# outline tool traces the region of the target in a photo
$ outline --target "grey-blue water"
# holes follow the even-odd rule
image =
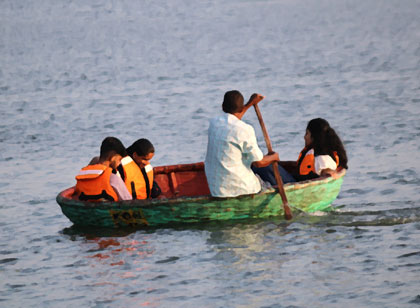
[[[420,56],[420,0],[319,0],[107,1],[36,1],[2,0],[0,7],[0,307],[418,307],[420,303]],[[127,146],[140,137],[151,139],[156,149],[153,165],[197,162],[204,159],[207,141],[208,119],[221,113],[221,103],[224,91],[238,88],[247,99],[254,91],[267,96],[260,106],[274,148],[283,160],[293,160],[304,145],[303,136],[307,121],[315,117],[325,117],[343,138],[349,157],[349,168],[339,197],[334,204],[338,212],[320,216],[296,215],[290,223],[279,219],[233,222],[143,230],[116,231],[75,228],[62,213],[54,198],[58,192],[74,184],[74,174],[98,153],[101,140],[108,135],[118,136]],[[266,150],[256,116],[251,109],[243,119],[255,127],[261,148]]]

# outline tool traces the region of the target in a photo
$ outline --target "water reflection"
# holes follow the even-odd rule
[[[85,257],[99,262],[103,265],[116,266],[122,266],[129,262],[128,266],[118,275],[122,278],[133,278],[138,276],[138,272],[143,270],[142,266],[138,266],[141,259],[148,258],[154,254],[155,249],[149,241],[149,236],[145,233],[141,232],[134,234],[138,230],[132,229],[105,229],[91,228],[72,226],[72,227],[63,229],[62,233],[69,236],[71,240],[81,243],[82,253]]]
[[[125,263],[125,258],[130,258],[134,256],[137,258],[142,258],[150,256],[154,253],[154,249],[148,246],[148,241],[146,240],[139,241],[132,239],[128,239],[125,237],[117,239],[118,238],[101,239],[103,238],[93,238],[87,241],[88,245],[94,243],[98,245],[97,248],[90,249],[87,253],[93,253],[93,255],[89,255],[88,258],[95,258],[99,260],[104,261],[111,266],[124,265]],[[122,276],[122,278],[135,277],[135,274],[132,272],[125,272]]]
[[[61,230],[60,234],[61,233],[68,236],[71,240],[75,240],[79,237],[83,237],[87,239],[98,237],[125,237],[139,230],[138,229],[129,227],[123,228],[104,228],[85,226],[72,225],[71,227],[67,227]]]
[[[133,306],[135,301],[137,307],[159,307],[159,297],[156,293],[145,300],[144,295],[148,293],[152,294],[158,289],[152,288],[146,284],[137,285],[137,281],[144,281],[149,274],[153,265],[150,261],[155,259],[156,247],[154,231],[147,231],[131,228],[111,229],[72,226],[62,230],[61,233],[71,241],[77,243],[78,251],[75,257],[78,261],[73,264],[76,280],[80,280],[84,289],[89,290],[101,290],[103,296],[95,298],[95,303],[100,306],[111,304],[121,297],[123,290],[129,290],[126,295],[125,302],[131,302],[128,306]]]
[[[398,270],[418,256],[418,251],[406,243],[414,236],[408,232],[407,239],[401,237],[401,244],[407,245],[397,249],[389,248],[384,239],[389,231],[376,224],[380,220],[385,227],[396,217],[404,217],[418,220],[420,216],[415,204],[406,204],[406,208],[389,211],[390,204],[356,204],[353,211],[351,206],[343,206],[336,211],[321,215],[295,214],[292,221],[285,221],[281,218],[219,222],[200,224],[176,225],[150,229],[105,229],[72,227],[61,230],[63,234],[78,245],[82,261],[75,268],[85,288],[96,290],[106,290],[105,298],[96,298],[97,305],[106,305],[117,301],[124,306],[136,306],[157,307],[163,304],[189,302],[202,303],[203,297],[221,306],[228,301],[234,299],[235,305],[255,307],[275,304],[281,298],[293,297],[292,301],[305,305],[312,296],[319,298],[318,304],[350,297],[360,288],[360,281],[355,277],[361,273],[368,274],[377,273],[384,257],[379,251],[394,252],[394,258],[388,257],[389,267]],[[294,296],[302,290],[306,289],[306,295]],[[85,273],[85,266],[89,266],[89,277]],[[363,285],[375,285],[375,279]],[[363,250],[364,245],[372,246],[370,250]],[[336,260],[338,250],[343,258]],[[397,225],[395,229],[407,230]],[[342,293],[346,286],[349,291]]]

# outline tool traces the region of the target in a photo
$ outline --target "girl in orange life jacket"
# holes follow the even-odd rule
[[[346,169],[348,168],[347,163],[348,162],[346,152],[342,142],[334,130],[325,119],[320,118],[316,118],[309,121],[304,138],[305,142],[305,147],[301,152],[297,161],[297,169],[294,175],[297,181],[305,180],[327,175],[333,175],[338,166]]]
[[[94,162],[80,170],[76,177],[77,183],[76,182],[75,193],[79,198],[79,199],[85,201],[108,201],[131,200],[131,196],[126,188],[124,183],[119,176],[113,173],[113,171],[120,163],[122,157],[126,155],[126,150],[120,140],[114,137],[107,137],[102,141],[100,152],[100,157]]]
[[[120,166],[118,166],[118,170],[127,188],[132,195],[133,199],[145,199],[157,197],[160,193],[160,189],[154,181],[153,168],[150,163],[150,161],[154,155],[154,148],[151,142],[146,139],[139,139],[130,146],[127,150],[128,155],[122,159]]]
[[[288,162],[286,163],[296,171],[290,174],[279,164],[279,170],[284,183],[311,179],[326,175],[333,175],[337,167],[347,168],[347,156],[343,145],[340,139],[334,130],[326,120],[319,118],[309,120],[304,138],[305,142],[305,147],[300,153],[298,160],[294,162]],[[269,181],[272,185],[276,185],[272,166],[253,170],[265,181]]]

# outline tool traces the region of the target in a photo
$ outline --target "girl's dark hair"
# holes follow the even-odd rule
[[[154,153],[155,151],[153,144],[148,140],[143,138],[139,139],[132,144],[132,145],[127,148],[127,151],[128,155],[133,156],[134,152],[139,156],[144,156],[150,153]]]
[[[329,155],[334,159],[334,152],[336,152],[339,158],[339,166],[348,169],[348,161],[345,149],[341,140],[334,130],[325,119],[320,118],[316,118],[309,121],[307,126],[307,130],[311,133],[312,140],[312,144],[314,151],[315,156],[320,155]]]

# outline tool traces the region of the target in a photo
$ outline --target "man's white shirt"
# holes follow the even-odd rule
[[[259,161],[263,158],[263,154],[258,145],[253,127],[240,120],[236,116],[227,113],[211,120],[208,132],[208,141],[207,152],[205,162],[205,171],[207,180],[212,196],[221,197],[232,197],[240,195],[258,193],[261,189],[261,185],[259,180],[251,169],[252,162]]]

